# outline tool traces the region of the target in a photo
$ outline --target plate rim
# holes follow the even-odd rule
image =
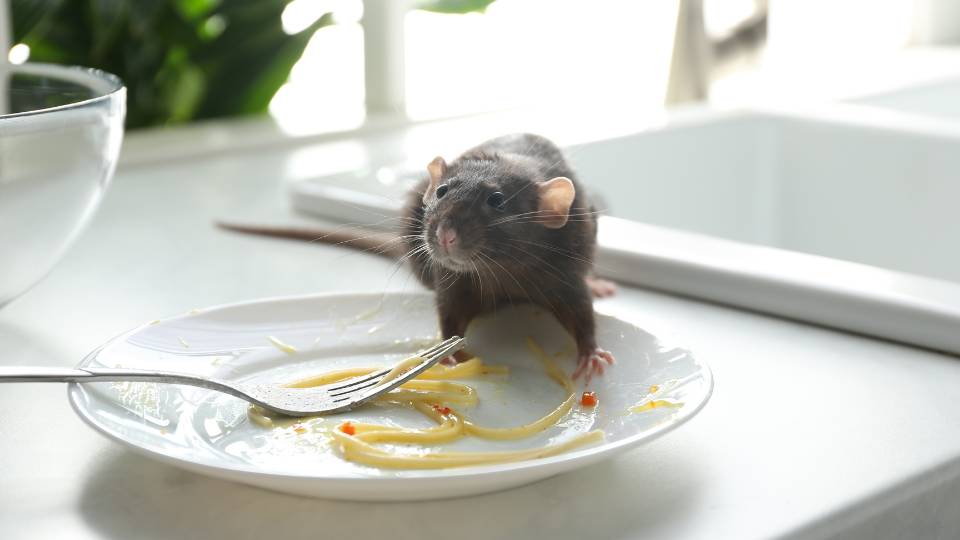
[[[605,441],[597,445],[552,456],[516,462],[444,469],[413,469],[403,471],[414,474],[401,476],[387,475],[381,476],[350,473],[341,475],[269,471],[252,465],[189,459],[169,454],[124,438],[97,421],[86,407],[82,407],[83,397],[88,394],[76,381],[67,384],[67,397],[73,411],[88,426],[108,439],[144,455],[169,463],[182,464],[188,467],[278,479],[313,481],[347,481],[356,483],[413,482],[443,481],[453,479],[468,479],[531,469],[562,467],[581,460],[593,463],[602,457],[611,457],[660,437],[684,424],[699,413],[711,399],[715,385],[713,373],[708,364],[694,355],[690,349],[679,346],[701,370],[705,384],[703,399],[673,421],[614,442]],[[297,295],[275,296],[221,304],[201,308],[199,312],[204,313],[243,306],[281,302],[310,301],[341,297],[353,297],[384,298],[388,296],[433,299],[433,293],[392,291],[380,292],[360,291],[356,292],[344,291]],[[152,324],[145,323],[109,339],[89,352],[75,367],[81,368],[107,346]],[[617,320],[653,337],[659,342],[664,343],[658,336],[625,319],[594,311],[598,317]],[[162,322],[189,316],[189,312],[158,319]]]

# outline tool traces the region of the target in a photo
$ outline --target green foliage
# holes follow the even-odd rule
[[[488,6],[496,0],[425,0],[416,5],[417,9],[442,13],[460,14],[471,12],[484,12]]]
[[[332,22],[328,14],[300,33],[291,36],[283,32],[280,15],[290,0],[12,0],[14,39],[31,47],[31,61],[83,65],[98,68],[119,75],[128,88],[127,126],[131,128],[178,123],[199,119],[265,112],[271,98],[283,83],[315,30]]]
[[[131,128],[182,123],[198,119],[264,113],[276,92],[284,84],[316,29],[334,23],[331,14],[327,14],[299,33],[290,36],[283,31],[280,15],[291,0],[11,0],[14,42],[27,44],[31,49],[30,61],[78,65],[98,68],[118,75],[128,88],[127,128]],[[494,0],[431,0],[422,8],[447,13],[481,11]]]

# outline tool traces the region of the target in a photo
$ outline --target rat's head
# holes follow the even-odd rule
[[[536,242],[549,231],[565,227],[576,194],[573,182],[565,177],[546,179],[537,177],[536,169],[526,165],[520,157],[494,155],[459,159],[448,166],[441,156],[436,158],[426,167],[431,177],[423,196],[424,209],[423,226],[424,239],[433,259],[445,268],[459,272],[474,272],[478,267],[494,269],[490,265],[516,263],[515,254],[524,250],[522,242]]]

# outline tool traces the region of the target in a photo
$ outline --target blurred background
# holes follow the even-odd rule
[[[119,75],[129,87],[127,128],[140,129],[235,117],[259,117],[294,135],[351,131],[371,124],[415,122],[487,112],[537,107],[562,112],[568,108],[612,110],[621,106],[654,110],[695,101],[727,105],[799,99],[835,99],[878,87],[904,69],[923,70],[922,61],[893,65],[892,56],[916,46],[948,44],[960,39],[960,3],[950,0],[802,0],[361,0],[8,0],[13,20],[7,38],[10,62],[50,62],[91,66]]]

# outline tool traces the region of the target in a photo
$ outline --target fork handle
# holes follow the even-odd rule
[[[83,370],[75,369],[50,367],[10,366],[8,367],[0,367],[0,383],[11,382],[78,382],[82,380],[89,380],[94,374]]]
[[[184,374],[120,368],[95,368],[77,369],[49,367],[9,366],[0,368],[0,383],[15,382],[86,382],[109,381],[142,381],[165,382],[200,385],[197,377]]]

